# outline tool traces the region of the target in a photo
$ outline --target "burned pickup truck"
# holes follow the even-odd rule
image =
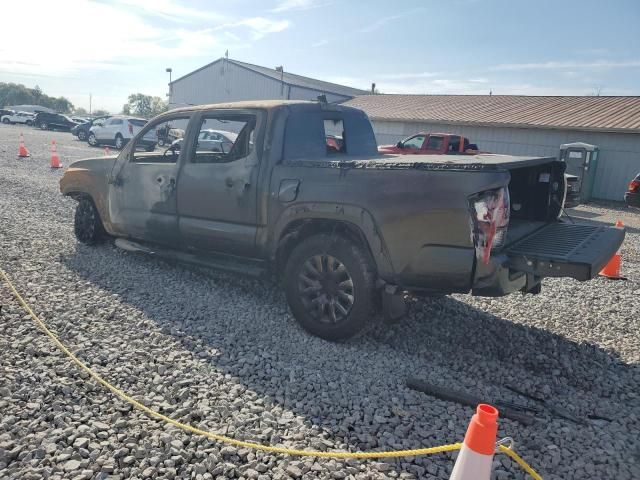
[[[117,156],[75,161],[60,181],[61,192],[78,200],[74,230],[79,241],[91,245],[111,235],[119,246],[183,261],[257,275],[272,272],[281,279],[292,314],[307,331],[329,340],[345,339],[364,329],[381,309],[388,318],[402,316],[404,294],[429,295],[460,292],[499,297],[513,292],[538,293],[543,277],[571,277],[582,281],[594,278],[623,242],[624,229],[586,225],[558,220],[564,200],[564,164],[552,158],[482,155],[404,156],[379,154],[371,125],[365,113],[354,108],[311,102],[260,101],[190,107],[167,112],[150,121]],[[186,131],[179,149],[171,146],[145,153],[144,135],[168,124]],[[204,131],[229,131],[234,144],[228,149],[215,149],[200,140]],[[340,138],[339,146],[329,145],[326,138]]]

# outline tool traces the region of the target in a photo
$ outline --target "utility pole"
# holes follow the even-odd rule
[[[172,69],[173,68],[169,67],[164,70],[168,73],[169,73],[169,93],[167,93],[167,96],[170,97],[171,93],[172,72]]]
[[[91,115],[92,111],[92,95],[90,92],[89,97],[89,115]]]

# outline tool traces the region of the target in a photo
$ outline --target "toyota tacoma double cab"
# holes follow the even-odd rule
[[[115,156],[79,160],[70,165],[59,183],[62,194],[76,198],[75,233],[80,242],[91,245],[111,235],[120,247],[196,264],[259,275],[271,272],[281,280],[292,315],[309,332],[329,340],[348,339],[372,323],[380,311],[391,320],[403,316],[405,295],[437,295],[458,292],[497,297],[515,292],[538,293],[543,277],[569,277],[583,281],[594,278],[623,242],[625,229],[563,222],[560,218],[565,193],[564,164],[554,158],[489,155],[404,156],[379,154],[370,121],[362,111],[346,106],[297,101],[253,101],[176,109],[154,118]],[[146,152],[145,135],[169,124],[185,131],[180,148],[169,146]],[[231,148],[213,151],[200,144],[201,131],[224,130],[237,134]],[[340,137],[340,149],[330,148],[327,137]]]

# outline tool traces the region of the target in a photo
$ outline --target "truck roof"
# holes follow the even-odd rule
[[[283,106],[298,105],[322,105],[316,101],[292,100],[250,100],[248,101],[242,101],[212,104],[204,104],[178,108],[171,110],[171,112],[182,111],[195,111],[213,109],[250,109],[254,108],[265,109],[271,109]],[[350,109],[354,107],[340,107],[346,109]],[[335,107],[338,105],[332,104],[326,104]]]

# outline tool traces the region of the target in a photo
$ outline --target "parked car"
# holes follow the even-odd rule
[[[238,135],[232,132],[209,129],[204,129],[199,132],[197,143],[197,147],[199,150],[206,151],[228,153],[231,149]],[[183,137],[174,140],[171,144],[171,149],[179,150],[182,146],[183,142]]]
[[[61,193],[77,200],[74,232],[81,243],[94,244],[108,235],[116,237],[117,246],[187,262],[257,275],[272,271],[281,278],[292,314],[307,331],[331,341],[351,337],[368,325],[379,308],[392,319],[405,313],[404,292],[422,295],[468,292],[482,296],[501,296],[514,292],[539,293],[543,277],[571,277],[582,281],[594,278],[623,242],[624,229],[559,221],[564,167],[556,158],[491,155],[423,155],[403,161],[400,156],[379,155],[372,127],[365,113],[352,107],[299,101],[258,101],[177,109],[158,116],[141,129],[117,156],[80,160],[72,163],[60,181]],[[187,123],[182,149],[138,152],[138,145],[161,125],[178,120]],[[200,132],[216,122],[240,124],[238,136],[229,152],[212,152],[197,148]],[[327,122],[334,124],[334,131],[345,131],[341,152],[327,153]]]
[[[173,128],[169,123],[156,130],[157,141],[157,145],[161,147],[166,145],[170,145],[184,136],[184,130],[179,128]]]
[[[625,201],[628,206],[640,208],[640,172],[629,184],[628,189],[624,196]]]
[[[14,110],[6,109],[0,109],[0,122],[2,118],[2,117],[6,115],[11,115],[15,114],[15,112]]]
[[[377,148],[380,153],[423,155],[460,154],[472,154],[479,153],[477,145],[470,143],[468,139],[462,136],[448,133],[429,133],[421,132],[396,143],[395,145],[382,145]]]
[[[82,141],[86,141],[88,137],[90,128],[95,125],[101,124],[107,118],[110,116],[101,116],[93,119],[90,119],[84,123],[79,124],[75,126],[70,130],[72,134]]]
[[[15,112],[2,116],[1,119],[2,123],[7,124],[14,124],[18,123],[23,124],[30,126],[34,124],[34,115],[28,112]]]
[[[147,124],[147,120],[140,118],[124,116],[112,116],[101,122],[95,123],[90,127],[87,141],[91,146],[108,145],[114,145],[117,149],[121,149]],[[145,144],[144,147],[150,151],[154,149],[157,142],[155,135],[148,135],[144,140]]]
[[[35,115],[34,122],[36,126],[43,130],[61,130],[68,131],[79,124],[79,122],[75,122],[69,117],[59,113],[40,112]]]

